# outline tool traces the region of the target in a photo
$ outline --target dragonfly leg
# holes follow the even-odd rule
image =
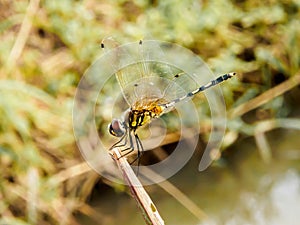
[[[137,149],[137,157],[130,163],[132,164],[136,161],[138,160],[138,167],[140,164],[140,159],[144,152],[144,149],[141,141],[138,135],[135,133],[134,135],[135,137]]]
[[[127,131],[128,133],[127,129],[125,133],[121,138],[121,139],[114,144],[108,149],[111,150],[116,147],[122,147],[127,145],[128,138]],[[124,143],[121,142],[125,139]]]
[[[134,147],[131,133],[129,130],[127,138],[128,137],[129,139],[129,145],[128,147],[121,150],[121,152],[127,152],[120,157],[124,157],[129,154],[133,151],[134,151]]]

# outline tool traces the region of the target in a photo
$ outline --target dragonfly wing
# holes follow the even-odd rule
[[[116,69],[116,76],[122,90],[124,98],[131,107],[138,101],[145,98],[152,99],[163,99],[167,102],[179,98],[196,89],[201,83],[199,78],[201,74],[194,74],[193,64],[195,60],[194,58],[181,59],[180,50],[177,45],[156,41],[140,41],[116,47],[113,51],[112,63]],[[184,71],[177,67],[184,60],[185,68],[190,68],[185,65],[191,63],[191,71]],[[202,72],[201,65],[197,65],[197,71]],[[208,74],[208,71],[203,70],[203,74]],[[195,57],[191,52],[191,57]],[[200,62],[198,58],[196,62]]]

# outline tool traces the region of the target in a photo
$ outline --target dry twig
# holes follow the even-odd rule
[[[26,14],[21,25],[21,27],[13,47],[8,58],[7,63],[9,67],[9,69],[11,69],[15,66],[16,62],[19,58],[21,55],[26,43],[30,33],[32,25],[32,19],[38,10],[39,6],[40,0],[31,0],[27,8]]]
[[[290,90],[296,86],[300,84],[300,76],[299,71],[297,74],[286,81],[280,84],[273,88],[266,91],[262,94],[251,100],[233,109],[228,113],[230,118],[232,118],[240,116],[264,104]]]
[[[145,190],[135,174],[131,167],[127,161],[126,157],[121,157],[121,154],[119,149],[118,148],[114,148],[111,152],[111,154],[116,163],[117,163],[118,167],[122,173],[123,177],[125,181],[128,185],[130,189],[132,195],[135,199],[140,209],[147,224],[152,225],[162,225],[165,223],[164,222],[160,215],[151,199]]]

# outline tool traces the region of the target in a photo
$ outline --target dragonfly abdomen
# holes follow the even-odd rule
[[[183,100],[193,96],[200,92],[202,92],[211,87],[223,82],[224,81],[231,78],[237,74],[234,72],[230,73],[228,73],[221,76],[220,76],[214,80],[211,81],[205,85],[204,85],[193,91],[192,91],[181,97],[173,100],[166,104],[162,104],[163,107],[167,108],[172,107],[177,103],[183,101]]]

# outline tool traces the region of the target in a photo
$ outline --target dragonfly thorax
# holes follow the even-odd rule
[[[158,116],[153,112],[146,110],[133,110],[131,111],[130,111],[128,119],[128,124],[130,128],[131,129],[135,130],[139,127],[144,125],[150,122],[152,118],[154,118]]]
[[[130,129],[136,130],[137,128],[142,126],[150,122],[151,120],[151,119],[159,117],[162,114],[163,110],[161,106],[156,105],[156,106],[151,108],[145,109],[135,109],[130,111],[128,115],[128,125]]]
[[[129,128],[133,130],[135,130],[139,127],[144,125],[150,122],[152,118],[156,118],[163,114],[164,110],[164,107],[158,104],[161,100],[159,99],[151,100],[143,99],[141,100],[136,102],[133,107],[129,110],[127,118]]]

